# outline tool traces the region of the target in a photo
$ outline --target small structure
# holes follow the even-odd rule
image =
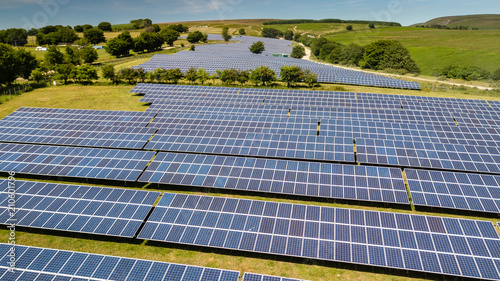
[[[95,45],[91,47],[94,49],[103,49],[103,46],[101,45]]]
[[[47,51],[47,47],[43,47],[39,46],[34,49],[37,51]]]

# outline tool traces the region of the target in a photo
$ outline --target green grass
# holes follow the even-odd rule
[[[410,273],[406,276],[390,275],[390,271],[383,269],[377,269],[373,272],[361,271],[354,267],[347,269],[345,264],[324,263],[319,261],[299,260],[293,261],[287,258],[278,259],[268,256],[225,251],[195,247],[187,247],[171,245],[166,243],[155,243],[111,238],[107,239],[98,236],[84,235],[60,232],[52,232],[33,229],[26,231],[17,231],[16,238],[16,243],[26,245],[110,255],[220,268],[245,272],[252,272],[321,281],[334,280],[424,280],[413,278],[414,274]],[[147,107],[138,102],[141,97],[129,93],[133,85],[108,86],[110,85],[92,86],[68,85],[39,89],[14,97],[0,106],[0,118],[5,116],[23,106],[115,110],[127,110],[144,111]],[[370,205],[362,205],[342,204],[331,201],[303,201],[285,197],[281,198],[263,197],[241,193],[227,193],[211,192],[210,196],[220,196],[323,206],[426,215],[433,215],[462,218],[490,220],[495,223],[496,219],[487,219],[474,216],[466,216],[453,213],[430,213]],[[484,99],[500,99],[500,96],[493,97],[486,95],[480,95],[478,90],[473,96],[465,94],[466,90],[452,89],[447,92],[423,92],[350,86],[322,85],[321,90],[328,90],[383,93],[390,94],[404,94],[434,96],[469,97]],[[136,187],[154,191],[166,192],[154,184]],[[186,189],[186,191],[172,191],[177,193],[196,194],[207,194],[196,190],[192,191]],[[7,237],[9,231],[3,228],[0,232],[0,237]],[[124,186],[113,186],[118,189]],[[21,176],[16,180],[24,180]]]
[[[457,16],[443,17],[437,18],[430,20],[422,25],[431,25],[435,24],[440,25],[445,25],[451,28],[461,26],[468,26],[470,30],[471,28],[490,29],[500,29],[500,14],[484,14],[482,15],[473,15]]]
[[[324,37],[343,44],[355,43],[365,45],[378,40],[390,39],[400,41],[410,52],[412,57],[421,69],[423,75],[433,75],[435,71],[449,65],[474,66],[479,66],[491,72],[499,68],[500,62],[500,40],[498,40],[500,34],[500,30],[470,30],[466,31],[456,30],[444,30],[410,27],[390,27],[371,30],[337,33],[327,35]]]

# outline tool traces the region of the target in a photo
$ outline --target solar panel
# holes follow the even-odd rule
[[[387,164],[400,166],[413,167],[436,168],[449,170],[472,171],[495,173],[500,173],[500,150],[496,147],[488,147],[465,145],[433,143],[424,143],[405,141],[400,141],[369,139],[356,139],[357,159],[359,163]]]
[[[107,126],[45,124],[41,125],[36,128],[26,128],[22,126],[10,127],[5,127],[0,124],[0,141],[21,143],[48,144],[95,147],[118,148],[140,149],[144,147],[149,139],[157,130],[153,128],[121,127]]]
[[[367,265],[456,276],[490,279],[499,279],[500,275],[494,264],[500,264],[500,238],[492,223],[487,221],[472,220],[346,209],[240,199],[165,193],[137,238],[167,242],[298,257]]]
[[[139,176],[156,153],[155,152],[111,149],[88,148],[22,144],[12,144],[0,143],[0,171],[14,171],[19,174],[44,175],[66,177],[93,178],[114,180],[135,181]]]
[[[15,181],[16,193],[16,225],[30,227],[114,236],[127,237],[134,237],[158,197],[161,193],[138,190],[59,184],[25,181]],[[7,180],[0,180],[0,186],[4,187],[0,193],[0,224],[9,224],[11,219],[8,207],[9,194],[7,192]]]
[[[353,140],[348,138],[341,138],[317,136],[312,135],[306,136],[228,132],[220,132],[209,130],[190,130],[160,129],[154,137],[149,142],[145,148],[153,150],[179,152],[192,152],[210,154],[216,154],[271,157],[271,158],[304,159],[349,162],[354,162],[354,149]]]
[[[260,192],[289,194],[318,197],[335,198],[405,204],[409,204],[408,196],[400,170],[395,168],[373,167],[282,160],[218,156],[170,153],[159,153],[140,178],[139,182],[146,182],[190,186],[244,190]]]
[[[500,176],[464,173],[433,171],[406,169],[407,178],[414,205],[478,211],[498,214],[500,211]]]
[[[22,107],[2,119],[2,123],[4,121],[38,123],[75,124],[111,126],[124,126],[145,127],[154,116],[154,113],[148,112],[126,111],[95,110],[73,109],[43,108],[38,108]]]
[[[294,279],[290,278],[273,276],[264,275],[260,274],[250,273],[246,272],[243,277],[243,280],[241,281],[306,281],[304,280]]]
[[[10,273],[7,263],[11,245],[0,242],[0,255],[1,259],[0,270],[0,280],[7,280],[89,280],[117,280],[136,281],[145,280],[149,281],[164,280],[195,281],[237,281],[239,277],[239,272],[219,269],[162,262],[94,254],[18,245],[14,247],[17,259],[15,271]]]

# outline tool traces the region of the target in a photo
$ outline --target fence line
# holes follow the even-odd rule
[[[12,88],[1,90],[0,91],[0,95],[16,95],[24,92],[28,86],[28,84],[23,84]]]

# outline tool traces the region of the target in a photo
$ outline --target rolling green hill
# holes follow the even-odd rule
[[[430,25],[443,25],[447,26],[451,28],[461,26],[468,26],[470,30],[471,28],[488,29],[500,29],[500,14],[485,14],[483,15],[470,15],[456,16],[442,17],[430,20],[425,23],[421,24],[425,26]]]

